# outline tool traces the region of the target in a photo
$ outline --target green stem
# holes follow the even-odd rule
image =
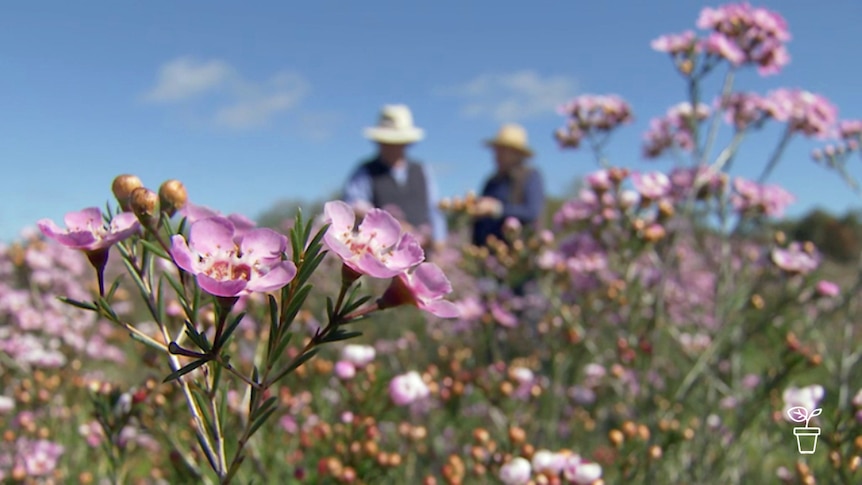
[[[761,184],[765,183],[769,176],[777,165],[787,146],[792,138],[793,132],[789,124],[785,129],[785,130],[780,140],[762,173],[758,179],[758,183]]]

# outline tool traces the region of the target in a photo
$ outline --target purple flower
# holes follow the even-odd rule
[[[522,457],[514,457],[508,462],[501,466],[499,473],[500,480],[506,485],[525,485],[529,483],[531,477],[532,469],[530,461]]]
[[[417,240],[410,234],[402,231],[400,223],[388,213],[380,209],[373,209],[367,213],[357,230],[354,229],[356,218],[353,209],[347,204],[341,201],[330,201],[325,204],[324,211],[327,222],[332,224],[323,238],[327,246],[341,258],[346,266],[358,273],[377,278],[392,278],[423,261],[424,253]]]
[[[381,309],[389,308],[406,304],[410,304],[442,318],[454,318],[459,316],[458,306],[442,298],[452,292],[452,287],[442,270],[435,263],[422,263],[411,271],[403,273],[392,279],[392,282],[378,302]]]
[[[186,218],[189,225],[201,220],[214,217],[223,217],[221,213],[210,208],[203,206],[187,203],[179,212],[181,216]],[[257,226],[255,222],[240,214],[233,213],[225,217],[233,223],[237,233],[242,234],[249,230],[253,229]]]
[[[805,250],[803,246],[798,242],[792,242],[787,249],[776,248],[772,250],[771,258],[775,265],[781,269],[790,273],[805,274],[815,270],[819,264],[820,260],[819,255],[814,251],[810,252]]]
[[[135,215],[129,212],[124,212],[116,215],[107,226],[99,208],[93,207],[77,212],[67,213],[64,218],[66,229],[60,229],[51,219],[43,219],[37,222],[38,227],[44,235],[69,248],[92,252],[108,249],[112,245],[134,234],[140,227]]]
[[[784,43],[791,39],[786,22],[778,13],[761,8],[756,8],[746,3],[738,4],[729,4],[716,8],[703,8],[697,23],[698,28],[711,30],[726,37],[728,42],[733,44],[738,53],[734,53],[735,58],[742,54],[744,62],[756,65],[760,74],[764,76],[776,73],[790,61]]]
[[[734,180],[735,193],[731,196],[731,203],[738,212],[743,213],[752,212],[774,217],[781,217],[784,213],[785,208],[795,201],[795,197],[778,185],[760,185],[753,181],[739,177]]]
[[[645,174],[637,173],[632,174],[632,182],[635,188],[642,197],[646,199],[655,200],[659,199],[669,194],[671,187],[670,179],[664,174],[660,172],[654,172]]]
[[[579,485],[589,485],[601,478],[602,472],[601,466],[583,459],[579,455],[575,454],[568,457],[563,469],[563,476],[572,483]]]
[[[708,53],[723,58],[735,66],[742,64],[746,58],[745,54],[736,43],[723,34],[716,32],[710,35],[703,43],[703,49]]]
[[[395,405],[400,406],[406,406],[426,398],[430,395],[430,390],[417,371],[411,371],[407,373],[397,376],[390,381],[389,390],[390,397]]]
[[[788,412],[791,408],[798,407],[805,408],[809,414],[816,409],[826,393],[824,389],[821,385],[812,385],[803,388],[791,387],[787,388],[782,395],[784,403],[783,415],[785,419],[790,420]]]
[[[779,89],[769,93],[768,97],[776,107],[775,117],[778,121],[787,122],[792,131],[804,134],[805,136],[823,139],[835,135],[838,129],[837,124],[838,112],[837,108],[821,95],[798,89]]]
[[[696,51],[700,47],[696,40],[696,36],[694,32],[689,30],[679,34],[669,34],[663,35],[651,42],[652,49],[661,52],[665,52],[672,55],[685,54]]]
[[[59,458],[64,452],[64,446],[46,440],[32,441],[25,438],[20,438],[16,444],[18,455],[16,460],[17,466],[21,466],[25,471],[28,476],[35,477],[46,476],[52,473],[56,469]]]
[[[188,243],[182,235],[177,235],[172,238],[171,254],[177,266],[195,275],[197,282],[204,291],[219,297],[234,297],[251,292],[267,292],[276,290],[288,284],[296,274],[296,267],[292,262],[281,260],[287,245],[287,238],[269,229],[255,229],[238,236],[232,221],[222,217],[212,217],[192,223]]]

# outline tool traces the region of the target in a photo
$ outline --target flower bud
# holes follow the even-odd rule
[[[158,212],[159,196],[152,191],[144,187],[138,187],[132,191],[129,197],[129,205],[131,210],[137,217],[140,222],[145,226],[149,226],[153,220],[154,215]]]
[[[130,196],[134,190],[143,186],[141,179],[136,176],[127,174],[117,176],[113,181],[112,186],[112,191],[123,211],[130,211]]]
[[[159,187],[159,197],[161,209],[164,212],[170,217],[174,215],[176,211],[183,208],[187,202],[187,192],[183,184],[178,180],[167,180]]]

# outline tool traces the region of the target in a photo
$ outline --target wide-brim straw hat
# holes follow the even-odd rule
[[[398,104],[396,105],[386,105],[381,109],[377,126],[369,127],[364,130],[365,137],[373,141],[386,144],[401,145],[411,144],[419,141],[424,138],[424,130],[415,126],[410,108],[405,105]]]
[[[533,150],[529,147],[527,132],[521,125],[515,124],[505,124],[499,130],[495,138],[486,140],[485,143],[487,146],[494,147],[498,146],[503,147],[507,147],[515,149],[528,157],[533,156]]]

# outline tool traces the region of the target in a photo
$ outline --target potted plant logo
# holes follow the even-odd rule
[[[822,409],[818,408],[809,413],[805,407],[799,406],[790,408],[787,412],[788,418],[792,421],[798,423],[805,423],[805,427],[795,427],[793,431],[797,439],[798,450],[800,454],[814,454],[816,450],[817,439],[821,431],[819,427],[809,427],[809,423],[811,419],[821,414]]]

